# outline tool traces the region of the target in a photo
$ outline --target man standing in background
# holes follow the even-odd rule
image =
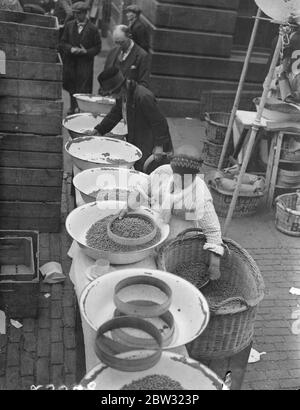
[[[144,24],[140,18],[141,10],[138,6],[134,5],[129,5],[125,10],[127,18],[129,23],[129,27],[130,31],[133,41],[146,51],[148,54],[150,47],[150,36],[148,27]]]
[[[134,80],[139,84],[149,89],[150,73],[150,63],[148,54],[131,39],[131,34],[129,28],[125,25],[117,25],[113,32],[113,39],[116,47],[111,50],[108,55],[105,64],[105,70],[115,67],[120,69],[125,78]]]
[[[77,93],[81,93],[88,94],[92,93],[94,58],[101,50],[102,44],[99,32],[95,25],[91,23],[87,16],[88,6],[85,2],[78,2],[73,5],[73,12],[75,16],[75,20],[68,22],[65,27],[61,41],[61,48],[64,54],[63,75],[63,88],[70,93],[70,108],[68,115],[78,112],[78,108],[76,98],[72,96]]]

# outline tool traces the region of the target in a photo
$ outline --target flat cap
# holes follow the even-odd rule
[[[140,15],[142,11],[140,7],[136,5],[132,5],[128,6],[125,10],[125,12],[130,12],[134,13],[138,15]]]
[[[84,2],[80,1],[75,3],[74,3],[72,7],[73,12],[87,11],[89,8],[88,4]]]

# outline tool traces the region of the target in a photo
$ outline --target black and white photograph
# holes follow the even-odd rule
[[[202,391],[300,391],[300,0],[0,0],[0,391],[79,390],[97,391],[88,405],[131,408],[144,406],[177,405],[200,406],[203,402]]]

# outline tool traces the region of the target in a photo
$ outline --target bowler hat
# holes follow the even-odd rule
[[[125,12],[130,12],[134,13],[138,15],[140,15],[142,11],[140,7],[136,5],[132,5],[128,6],[125,10]]]
[[[88,4],[82,1],[80,1],[75,3],[74,3],[72,7],[72,11],[75,12],[87,11],[89,8]]]
[[[118,68],[114,67],[113,67],[103,71],[98,77],[98,81],[100,85],[100,87],[99,94],[103,96],[107,96],[120,89],[125,82],[126,80],[122,73]]]

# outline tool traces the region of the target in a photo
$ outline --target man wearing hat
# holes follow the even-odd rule
[[[94,57],[101,51],[101,38],[98,30],[94,24],[87,18],[88,6],[85,2],[78,2],[73,5],[73,12],[76,20],[68,22],[65,26],[61,41],[61,48],[64,54],[63,81],[63,86],[65,90],[69,92],[71,100],[71,106],[68,114],[72,114],[78,111],[77,102],[73,95],[77,93],[92,93]]]
[[[113,96],[117,101],[111,111],[93,131],[87,133],[91,135],[104,135],[108,133],[123,119],[128,127],[128,134],[127,141],[138,147],[143,153],[142,159],[136,163],[135,168],[139,171],[143,171],[143,166],[147,158],[153,153],[157,161],[162,160],[162,152],[172,152],[172,144],[168,124],[166,119],[159,110],[155,97],[151,91],[143,86],[133,81],[126,80],[122,73],[118,68],[114,67],[103,71],[98,77],[100,87],[99,94],[105,96]]]
[[[133,41],[146,51],[148,54],[150,46],[150,37],[148,27],[141,21],[140,17],[141,13],[141,9],[136,5],[129,5],[125,10],[126,14],[129,24],[129,26]]]

